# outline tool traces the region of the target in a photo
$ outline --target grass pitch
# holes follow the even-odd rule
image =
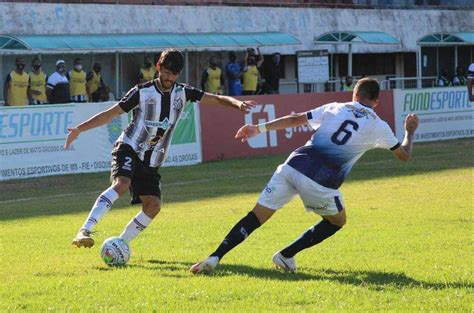
[[[319,217],[305,212],[299,199],[294,200],[223,259],[215,274],[211,276],[192,276],[188,271],[189,266],[211,253],[232,226],[251,209],[276,166],[287,157],[281,156],[217,162],[182,168],[164,168],[161,172],[163,179],[163,209],[155,221],[131,245],[132,257],[127,268],[112,268],[104,265],[99,256],[100,245],[105,238],[119,234],[140,207],[130,206],[127,197],[118,200],[111,211],[97,226],[96,245],[90,250],[74,248],[70,243],[98,194],[108,186],[108,173],[76,175],[13,181],[0,183],[0,311],[106,311],[110,312],[271,311],[458,311],[473,312],[473,262],[472,247],[473,173],[473,139],[415,145],[413,160],[408,163],[397,162],[388,151],[376,150],[370,152],[357,164],[341,189],[347,206],[348,224],[332,238],[297,255],[298,272],[294,274],[281,273],[272,268],[271,255],[296,238],[302,232],[319,221]]]

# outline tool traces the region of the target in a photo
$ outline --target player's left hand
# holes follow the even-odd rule
[[[256,103],[255,101],[251,100],[247,100],[239,103],[239,110],[242,112],[246,113],[246,114],[250,112],[251,109],[255,107]]]
[[[237,132],[235,136],[236,139],[240,139],[242,141],[240,142],[245,142],[246,140],[259,134],[259,131],[257,126],[255,125],[251,125],[247,124],[243,126],[237,131]]]
[[[410,114],[406,117],[405,122],[405,129],[410,133],[414,133],[417,128],[419,124],[419,120],[418,117],[414,114]]]
[[[78,128],[67,128],[67,129],[69,132],[67,136],[66,141],[64,147],[65,150],[67,150],[72,142],[79,136],[80,132]]]

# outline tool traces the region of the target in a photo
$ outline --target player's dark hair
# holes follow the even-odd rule
[[[177,50],[173,49],[166,49],[166,50],[162,52],[159,59],[157,63],[161,67],[165,68],[171,71],[175,74],[179,74],[183,69],[184,65],[184,58],[181,52]]]
[[[354,88],[354,93],[359,95],[361,98],[373,101],[378,99],[380,91],[380,87],[377,81],[377,80],[370,78],[364,78],[359,80],[358,80]]]

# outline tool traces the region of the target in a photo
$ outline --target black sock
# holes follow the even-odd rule
[[[292,243],[281,251],[282,255],[287,258],[291,258],[292,257],[302,250],[313,246],[321,242],[327,238],[331,236],[343,227],[334,225],[327,221],[323,219],[320,223],[312,227],[305,232],[297,239]]]
[[[211,254],[211,256],[217,256],[220,260],[228,252],[243,241],[256,229],[261,226],[261,224],[256,216],[253,212],[249,212],[246,216],[239,221],[230,231],[214,253]]]

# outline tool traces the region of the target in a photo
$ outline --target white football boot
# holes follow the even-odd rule
[[[296,263],[294,257],[290,258],[287,258],[283,256],[280,252],[278,252],[273,255],[272,260],[276,267],[282,269],[287,272],[295,272],[296,270]]]
[[[94,239],[91,238],[91,233],[93,232],[83,229],[81,229],[76,235],[72,242],[72,244],[78,247],[79,249],[80,247],[91,248],[94,244]]]
[[[211,256],[206,259],[206,260],[197,263],[192,266],[191,267],[189,271],[194,274],[211,274],[219,263],[219,258],[216,256]]]

